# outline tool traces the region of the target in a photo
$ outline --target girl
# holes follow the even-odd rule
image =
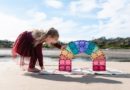
[[[16,40],[13,46],[12,53],[13,51],[13,55],[15,58],[17,54],[20,55],[21,59],[20,60],[20,65],[23,66],[24,64],[24,57],[29,57],[30,61],[29,62],[28,72],[39,72],[40,70],[36,68],[35,67],[37,61],[38,59],[39,65],[42,71],[44,69],[43,62],[42,46],[42,43],[46,43],[50,45],[50,44],[60,49],[61,48],[62,48],[60,44],[57,43],[59,36],[59,34],[57,30],[53,28],[50,28],[48,32],[40,31],[41,30],[26,31],[20,34]]]

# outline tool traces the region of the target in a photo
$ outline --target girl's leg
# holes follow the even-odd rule
[[[36,68],[35,67],[37,59],[38,58],[33,58],[35,57],[31,58],[30,57],[29,69],[28,67],[28,72],[40,72],[40,70]]]
[[[36,63],[37,59],[37,58],[33,56],[33,57],[30,58],[29,67],[30,68],[35,68]]]

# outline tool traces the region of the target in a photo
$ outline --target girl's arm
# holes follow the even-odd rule
[[[62,45],[58,43],[54,43],[56,44],[52,44],[53,46],[59,49],[61,49]]]

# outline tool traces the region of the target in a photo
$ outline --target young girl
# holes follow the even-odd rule
[[[47,32],[46,32],[38,30],[30,31],[26,31],[20,34],[16,40],[13,46],[12,53],[13,51],[13,55],[15,58],[17,54],[20,55],[21,59],[20,60],[20,65],[22,65],[23,67],[24,63],[24,57],[29,57],[30,61],[29,62],[28,72],[39,72],[40,70],[36,68],[35,67],[37,61],[38,59],[39,65],[42,71],[44,69],[43,62],[42,46],[42,43],[46,43],[50,45],[50,44],[60,49],[62,47],[61,45],[57,43],[59,36],[59,34],[57,30],[53,28],[52,28]]]

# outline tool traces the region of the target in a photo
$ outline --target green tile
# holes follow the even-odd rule
[[[92,50],[88,49],[84,52],[87,54],[90,55],[94,52]]]
[[[67,50],[72,53],[72,52],[69,46],[67,46],[66,49]]]

